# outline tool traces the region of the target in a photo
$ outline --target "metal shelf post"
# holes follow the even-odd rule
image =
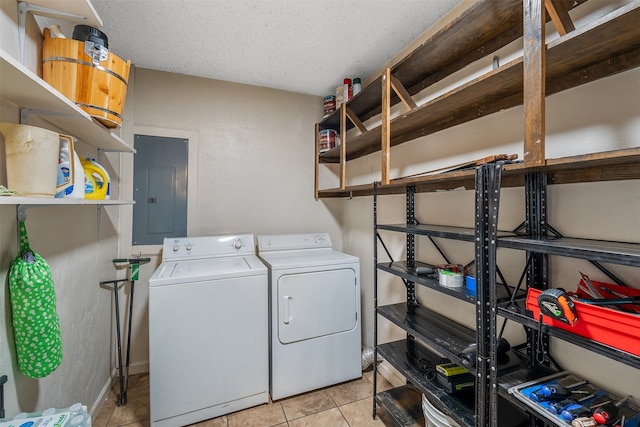
[[[501,182],[502,163],[493,163],[480,166],[476,170],[475,237],[476,275],[478,283],[476,301],[476,340],[478,352],[476,371],[476,397],[475,410],[477,426],[497,427],[497,341],[497,313],[495,308],[497,303],[496,268],[497,229]]]

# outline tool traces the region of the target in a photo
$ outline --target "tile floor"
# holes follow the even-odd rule
[[[209,420],[193,425],[199,427],[383,427],[392,425],[385,417],[384,410],[379,410],[376,419],[372,419],[372,387],[373,371],[364,372],[362,378],[278,401],[266,404]],[[93,421],[93,427],[149,427],[149,387],[148,374],[130,376],[127,394],[127,405],[116,407],[115,402],[119,386],[116,380],[107,399]],[[393,386],[380,376],[377,383],[378,391],[387,390]]]

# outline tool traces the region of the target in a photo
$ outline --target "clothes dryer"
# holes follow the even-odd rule
[[[333,250],[329,234],[314,234],[258,236],[258,254],[269,269],[270,317],[270,386],[271,398],[275,400],[353,379],[361,377],[360,274],[358,258]]]
[[[254,235],[235,235],[185,238],[165,238],[163,246],[163,261],[149,280],[149,336],[150,404],[151,427],[166,427],[183,426],[268,402],[268,288],[267,269],[255,254]]]

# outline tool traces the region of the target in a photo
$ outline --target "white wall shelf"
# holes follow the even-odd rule
[[[0,48],[0,93],[3,100],[7,100],[15,104],[21,109],[26,109],[37,115],[46,121],[84,142],[104,151],[116,151],[133,153],[136,151],[116,134],[97,122],[58,91],[20,63]]]
[[[18,205],[41,206],[49,206],[80,205],[133,205],[134,201],[110,200],[78,199],[70,198],[25,197],[16,196],[0,196],[0,205]]]
[[[80,24],[89,25],[95,27],[103,27],[103,21],[98,15],[95,9],[89,0],[76,0],[72,1],[66,0],[30,0],[26,1],[31,5],[46,9],[51,9],[60,13],[54,14],[48,14],[47,12],[39,10],[37,15],[59,17],[61,12],[66,15],[65,19]]]

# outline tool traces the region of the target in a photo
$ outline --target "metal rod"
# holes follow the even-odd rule
[[[376,229],[374,239],[374,241],[376,236],[378,240],[379,240],[383,247],[387,255],[391,261],[392,262],[394,262],[393,258],[385,243],[382,239],[380,235]]]
[[[377,309],[378,305],[377,294],[378,283],[377,278],[377,248],[378,240],[381,242],[385,250],[390,258],[390,254],[379,235],[377,229],[377,182],[374,182],[373,193],[373,221],[374,225],[373,248],[374,265],[373,284],[373,300],[374,310],[373,314],[374,318],[373,343],[373,383],[372,418],[376,419],[376,401],[375,397],[377,393],[377,357],[378,351],[377,328]]]
[[[4,375],[0,376],[0,419],[4,419],[5,418],[4,397],[4,385],[7,381],[8,379],[7,375]]]
[[[114,295],[115,307],[116,323],[117,345],[117,357],[118,361],[119,381],[119,386],[120,392],[117,397],[117,407],[125,403],[126,403],[126,393],[124,389],[123,379],[122,364],[121,336],[120,326],[119,305],[118,293],[119,291],[118,286],[114,280]],[[124,396],[125,401],[122,400]]]
[[[614,274],[614,273],[609,270],[604,266],[597,261],[593,260],[586,260],[598,269],[603,273],[609,278],[617,284],[621,286],[628,287],[628,285]],[[556,237],[561,238],[565,237],[561,232],[556,229],[550,224],[546,223],[546,229],[552,232]]]
[[[128,324],[127,339],[126,362],[126,371],[125,394],[125,404],[126,402],[126,392],[128,388],[129,369],[130,363],[131,334],[132,330],[132,317],[133,311],[134,289],[135,281],[131,279],[131,289],[129,301],[129,313]]]
[[[511,292],[507,284],[507,282],[505,278],[497,264],[496,265],[496,272],[500,278],[501,282],[502,285],[507,293],[508,297],[511,298],[512,296]]]
[[[429,239],[432,243],[436,249],[440,254],[443,258],[447,264],[452,264],[452,263],[443,251],[439,246],[432,236],[428,236]]]
[[[529,254],[527,260],[526,264],[524,269],[517,284],[513,294],[512,294],[510,302],[514,304],[515,298],[520,288],[526,277],[527,272],[531,264],[533,259],[532,254]]]

